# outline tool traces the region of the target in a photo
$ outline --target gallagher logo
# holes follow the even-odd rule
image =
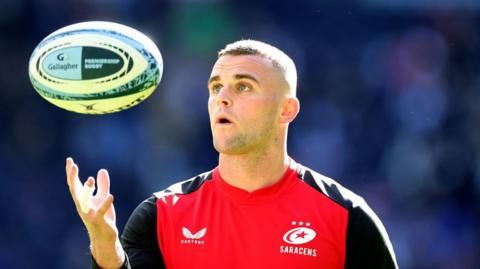
[[[183,236],[187,239],[182,239],[181,242],[181,244],[189,244],[202,245],[204,244],[204,240],[201,239],[205,236],[207,229],[208,228],[204,228],[200,230],[194,234],[188,229],[184,227],[182,228],[182,232]]]
[[[291,224],[295,226],[298,225],[301,227],[296,227],[291,229],[285,233],[283,237],[283,241],[291,245],[284,245],[280,246],[280,253],[308,256],[316,257],[316,249],[304,247],[300,247],[296,245],[300,245],[305,244],[311,241],[316,237],[316,233],[313,229],[309,228],[310,224],[309,222],[303,223],[305,222],[299,222],[293,221]]]

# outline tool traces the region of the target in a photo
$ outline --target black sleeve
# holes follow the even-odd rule
[[[393,248],[383,225],[379,219],[366,203],[364,205],[352,207],[349,213],[349,218],[347,227],[346,252],[345,269],[375,268],[376,269],[398,269]]]
[[[166,268],[159,247],[157,237],[156,205],[155,202],[156,198],[152,196],[152,197],[142,202],[132,213],[126,224],[120,239],[126,254],[125,264],[119,269],[159,269]],[[92,269],[100,269],[92,257]]]

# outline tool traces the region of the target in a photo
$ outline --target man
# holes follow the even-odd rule
[[[278,49],[259,41],[243,40],[228,45],[220,52],[208,82],[209,95],[208,108],[214,147],[219,153],[218,168],[174,185],[142,202],[132,214],[126,225],[120,241],[116,227],[113,198],[109,192],[109,178],[106,170],[100,170],[97,176],[98,191],[87,214],[82,212],[79,199],[82,186],[78,177],[78,168],[71,158],[67,159],[66,169],[69,187],[78,212],[87,228],[90,237],[93,268],[274,268],[398,268],[390,241],[380,221],[363,200],[331,179],[323,176],[293,161],[287,154],[286,146],[288,125],[294,120],[299,111],[299,102],[296,97],[296,70],[293,61]],[[95,178],[89,178],[85,185],[93,187]]]

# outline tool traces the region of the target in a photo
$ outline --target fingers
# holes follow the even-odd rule
[[[79,200],[80,207],[83,213],[87,214],[92,206],[92,200],[94,189],[95,189],[94,184],[94,179],[93,177],[89,177],[80,191]]]
[[[73,184],[78,177],[78,166],[74,163],[72,158],[67,158],[66,165],[67,184],[71,187],[77,187],[75,186],[77,185]]]
[[[93,188],[95,184],[95,180],[91,175],[84,184],[84,187],[87,186],[90,188]]]
[[[71,183],[71,179],[70,181],[71,177],[72,168],[74,164],[74,163],[72,158],[68,157],[66,160],[66,165],[65,170],[66,168],[67,181],[67,183],[70,187]]]
[[[113,195],[109,194],[108,195],[104,200],[98,209],[97,212],[98,215],[103,217],[107,212],[109,209],[113,204]]]
[[[90,177],[82,184],[79,178],[79,169],[71,157],[66,159],[66,166],[67,182],[72,197],[76,207],[77,211],[85,224],[90,223],[96,223],[103,220],[115,221],[115,216],[113,206],[113,197],[110,193],[110,179],[107,170],[101,169],[97,174],[97,179]],[[98,189],[96,195],[92,196],[96,180]]]
[[[69,166],[70,168],[73,163],[74,163],[72,158],[71,157],[67,157],[66,162],[66,169],[68,174]]]
[[[77,198],[76,195],[76,191],[80,186],[81,188],[81,184],[78,179],[78,169],[77,165],[73,163],[73,161],[70,157],[67,161],[66,166],[67,182],[70,191],[73,198]]]
[[[67,158],[66,163],[67,184],[73,201],[79,215],[82,211],[79,199],[81,198],[81,193],[83,189],[83,187],[78,177],[78,167],[74,162],[72,158]]]
[[[79,171],[78,167],[70,157],[66,159],[66,163],[67,183],[69,187],[69,190],[77,210],[79,214],[88,212],[90,208],[91,204],[91,196],[94,189],[95,181],[93,177],[89,177],[86,182],[82,184],[79,178]]]
[[[108,171],[104,169],[102,169],[98,171],[97,176],[97,185],[98,189],[97,192],[97,196],[101,197],[103,200],[109,193],[110,195],[110,181]]]

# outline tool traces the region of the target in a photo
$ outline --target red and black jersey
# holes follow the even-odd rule
[[[391,244],[382,223],[362,198],[343,187],[333,180],[292,161],[284,176],[274,185],[251,192],[234,187],[225,182],[217,169],[176,184],[163,191],[157,193],[140,204],[128,220],[121,238],[127,257],[123,268],[144,269],[149,268],[187,269],[196,268],[241,268],[258,269],[274,268],[278,269],[287,268],[337,269],[346,268],[398,268]]]

